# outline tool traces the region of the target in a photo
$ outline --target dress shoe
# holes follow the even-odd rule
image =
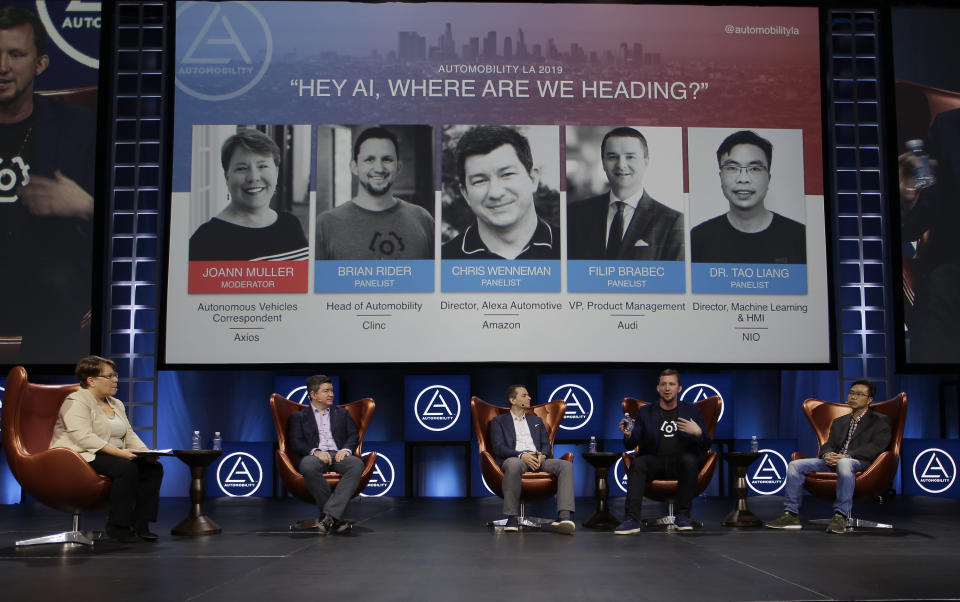
[[[297,532],[309,532],[318,533],[324,535],[327,533],[327,529],[323,519],[319,518],[314,518],[296,522],[290,525],[290,531]]]
[[[142,540],[132,528],[113,525],[107,525],[105,532],[107,536],[121,543],[138,543]]]
[[[150,531],[148,526],[145,525],[136,529],[136,535],[146,542],[155,543],[158,541],[159,537],[158,535]]]

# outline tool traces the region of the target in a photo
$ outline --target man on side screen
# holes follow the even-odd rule
[[[700,410],[695,405],[679,401],[681,386],[679,373],[673,369],[665,369],[660,374],[657,387],[659,402],[640,407],[631,430],[625,417],[618,426],[624,436],[624,445],[627,450],[637,448],[629,470],[625,518],[615,530],[617,536],[641,532],[641,508],[646,482],[657,479],[676,479],[678,483],[675,505],[676,509],[675,526],[677,530],[689,530],[693,528],[690,517],[692,502],[704,452],[711,446],[711,439],[704,424]]]
[[[287,436],[292,450],[301,457],[298,469],[304,477],[307,487],[317,504],[319,514],[316,520],[298,524],[297,529],[314,529],[324,534],[333,533],[339,534],[350,530],[350,524],[343,519],[344,512],[360,480],[363,469],[363,461],[354,454],[359,438],[357,428],[349,412],[345,409],[333,406],[334,396],[332,380],[324,375],[314,375],[305,380],[310,401],[310,407],[294,414],[290,418],[287,429]],[[331,470],[342,474],[341,480],[333,492],[323,475]]]
[[[851,413],[835,419],[831,424],[828,438],[819,451],[819,457],[793,460],[788,466],[785,488],[784,512],[780,517],[764,524],[767,528],[797,530],[802,528],[799,513],[805,477],[812,472],[833,471],[837,473],[837,491],[834,506],[834,514],[827,528],[826,532],[841,534],[845,532],[852,507],[856,473],[867,469],[872,463],[889,445],[891,438],[891,426],[888,416],[868,409],[876,390],[875,385],[867,380],[857,380],[852,384],[848,394],[847,403],[852,409]]]
[[[521,487],[521,477],[524,472],[537,471],[549,472],[558,478],[557,504],[558,516],[550,525],[559,533],[572,534],[576,528],[571,516],[575,510],[573,467],[571,462],[554,458],[549,435],[541,418],[525,411],[530,407],[531,396],[523,385],[512,385],[507,390],[506,395],[510,405],[510,411],[493,419],[489,426],[493,453],[503,470],[503,512],[506,518],[505,531],[516,532],[519,528],[518,518]]]

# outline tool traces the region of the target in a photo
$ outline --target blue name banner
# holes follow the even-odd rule
[[[556,260],[441,260],[441,289],[445,292],[559,292],[561,288],[561,274],[560,261]]]
[[[692,263],[692,292],[698,294],[721,294],[725,293],[782,295],[787,294],[807,294],[807,266],[803,264],[743,264],[721,263]]]
[[[604,261],[568,260],[567,290],[571,292],[661,293],[685,293],[685,276],[684,261]]]
[[[434,260],[424,260],[384,261],[378,260],[352,261],[315,261],[315,293],[347,293],[366,292],[387,293],[432,292],[434,288]]]
[[[960,498],[960,487],[957,483],[957,465],[960,458],[960,441],[939,439],[912,439],[903,441],[903,451],[901,459],[901,476],[904,495],[915,495],[952,498]]]
[[[405,376],[405,440],[414,442],[425,441],[468,441],[470,437],[470,376]]]
[[[206,494],[212,497],[273,497],[274,469],[273,447],[275,443],[271,442],[223,442],[223,455],[213,464],[206,469]]]
[[[370,452],[377,452],[377,459],[369,481],[367,485],[360,495],[364,497],[402,497],[406,495],[405,488],[405,447],[403,442],[368,442],[364,440],[363,453],[364,460]]]
[[[305,382],[307,376],[276,376],[274,379],[274,392],[282,396],[291,401],[305,405],[309,405],[310,401]],[[351,401],[340,398],[340,382],[338,376],[327,375],[331,380],[333,385],[335,398],[334,404],[337,405]]]
[[[538,376],[538,400],[540,404],[559,399],[564,400],[567,404],[565,414],[557,432],[556,441],[568,440],[587,439],[591,436],[600,436],[604,426],[603,377],[598,374],[543,374]]]

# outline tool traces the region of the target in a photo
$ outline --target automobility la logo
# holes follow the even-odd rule
[[[223,101],[240,96],[255,86],[265,74],[272,58],[273,44],[271,31],[262,14],[248,2],[229,2],[225,3],[184,3],[177,10],[177,48],[176,85],[182,91],[198,99],[210,101]]]
[[[285,395],[286,399],[302,405],[306,405],[310,403],[308,391],[306,386],[302,385],[293,389]]]
[[[784,487],[786,480],[787,460],[778,452],[771,449],[762,449],[758,451],[761,455],[760,460],[755,470],[747,473],[747,486],[754,492],[761,495],[772,495],[778,492]]]
[[[219,487],[224,494],[231,497],[247,497],[256,492],[262,483],[263,475],[262,466],[254,456],[245,452],[234,452],[224,457],[217,466],[217,482]]]
[[[926,492],[934,494],[946,491],[952,486],[956,478],[956,465],[951,455],[942,449],[936,448],[928,448],[917,455],[914,461],[912,470],[914,479],[917,485]]]
[[[455,392],[448,387],[441,385],[433,385],[422,389],[415,400],[414,413],[419,424],[428,430],[437,432],[449,429],[456,423],[460,415],[461,403]]]
[[[377,452],[377,457],[368,484],[360,495],[364,497],[377,497],[382,496],[389,492],[395,480],[395,472],[393,464],[387,456],[381,452]],[[361,457],[366,457],[372,452],[364,452]]]
[[[717,421],[719,423],[723,416],[725,405],[723,398],[718,389],[711,385],[706,383],[698,383],[687,387],[683,390],[679,400],[690,403],[695,403],[713,396],[718,396],[721,401],[721,411]]]
[[[622,455],[614,465],[612,472],[614,482],[621,491],[626,492],[627,490],[628,475]],[[626,453],[632,457],[635,453],[631,451]]]
[[[38,0],[36,4],[38,16],[43,24],[51,41],[70,58],[87,67],[98,69],[99,46],[101,25],[101,2],[94,2],[73,0],[69,2],[49,2]]]
[[[587,424],[592,416],[594,408],[594,403],[589,391],[580,385],[570,383],[557,386],[550,395],[548,401],[562,399],[567,403],[565,413],[559,427],[565,430],[578,430]]]

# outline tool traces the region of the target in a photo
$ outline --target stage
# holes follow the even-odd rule
[[[719,526],[734,503],[730,498],[696,499],[693,514],[705,527],[686,533],[647,531],[630,537],[595,531],[579,526],[595,509],[592,498],[577,499],[577,531],[571,537],[549,532],[496,533],[485,521],[499,517],[500,499],[416,499],[366,498],[352,502],[347,516],[357,522],[351,535],[290,534],[288,524],[312,515],[310,507],[292,499],[254,498],[211,498],[206,512],[223,527],[223,534],[193,538],[173,537],[168,531],[187,514],[189,501],[182,498],[162,498],[160,519],[152,529],[162,537],[159,543],[123,545],[104,539],[92,549],[49,545],[16,549],[13,541],[67,529],[71,517],[37,504],[0,506],[0,591],[5,601],[88,600],[164,601],[369,600],[658,600],[882,600],[959,599],[960,500],[915,497],[855,506],[855,516],[894,523],[895,529],[828,535],[818,526],[806,525],[802,531],[738,530]],[[751,509],[765,521],[780,514],[782,497],[749,498]],[[831,505],[806,497],[804,519],[829,517]],[[84,516],[80,528],[103,529],[103,513]],[[552,503],[528,506],[528,513],[551,517]],[[613,513],[622,516],[624,497],[611,500]],[[643,514],[654,517],[662,506],[648,501]]]

